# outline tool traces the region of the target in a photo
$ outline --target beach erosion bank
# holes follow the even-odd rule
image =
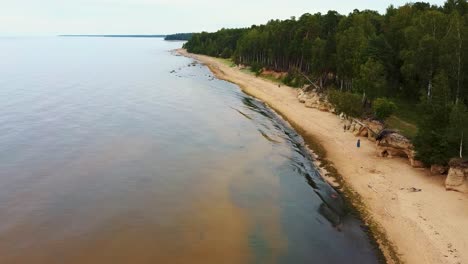
[[[297,90],[244,72],[237,67],[233,67],[216,58],[188,53],[182,49],[178,49],[179,54],[199,61],[209,67],[216,77],[237,84],[245,92],[265,102],[285,118],[307,139],[314,138],[314,144],[323,150],[320,154],[324,162],[333,166],[344,182],[346,197],[358,208],[365,223],[369,226],[388,263],[468,263],[468,227],[468,195],[455,192],[447,192],[444,187],[445,176],[432,176],[428,170],[412,168],[406,159],[398,158],[381,158],[377,156],[375,143],[363,139],[360,149],[356,148],[357,139],[353,134],[343,132],[343,122],[334,114],[304,107],[297,98]],[[411,191],[415,189],[422,190],[418,192]]]

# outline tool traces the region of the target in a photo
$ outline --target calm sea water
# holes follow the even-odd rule
[[[103,38],[0,38],[0,263],[376,263],[377,257],[359,222],[351,217],[338,218],[342,207],[341,200],[331,188],[321,180],[304,148],[302,140],[286,123],[261,103],[243,93],[234,85],[214,78],[206,67],[194,63],[189,59],[171,54],[170,50],[180,47],[181,42],[165,42],[159,39]]]

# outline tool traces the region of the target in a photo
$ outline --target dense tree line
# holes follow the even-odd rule
[[[165,36],[165,40],[170,41],[175,41],[173,40],[182,41],[187,41],[191,39],[193,35],[193,33],[178,33],[174,34],[168,35]]]
[[[360,11],[356,10],[346,16],[333,11],[327,13],[305,14],[298,18],[293,17],[286,20],[272,20],[264,25],[257,25],[242,29],[222,29],[214,33],[205,32],[196,34],[184,46],[190,52],[233,59],[237,64],[244,64],[257,68],[288,72],[285,80],[290,84],[302,85],[306,80],[313,80],[315,85],[324,91],[333,90],[361,95],[363,107],[371,109],[373,101],[378,98],[402,98],[413,103],[420,113],[418,134],[414,140],[420,158],[428,164],[439,163],[446,163],[450,157],[467,155],[468,151],[462,146],[468,144],[468,114],[466,108],[468,101],[468,0],[449,0],[441,7],[422,2],[413,3],[398,7],[390,6],[384,14],[369,10]]]
[[[191,40],[184,44],[184,48],[186,48],[189,52],[208,55],[217,57],[228,58],[232,57],[237,49],[237,44],[240,39],[243,35],[249,31],[249,29],[224,29],[224,28],[214,33],[209,33],[205,32],[194,34],[191,39]]]

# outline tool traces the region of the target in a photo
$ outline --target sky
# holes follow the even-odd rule
[[[163,0],[0,0],[0,35],[46,35],[69,34],[167,34],[183,32],[215,31],[221,28],[246,27],[256,24],[266,23],[270,19],[284,19],[294,16],[298,17],[303,14],[320,12],[325,13],[329,10],[335,10],[343,14],[347,14],[355,9],[372,9],[383,13],[390,4],[397,6],[405,4],[409,0],[280,0]],[[443,5],[444,0],[429,0],[431,4]]]

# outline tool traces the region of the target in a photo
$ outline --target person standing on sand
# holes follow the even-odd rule
[[[357,148],[360,148],[361,147],[361,143],[360,139],[358,139],[357,144]]]

